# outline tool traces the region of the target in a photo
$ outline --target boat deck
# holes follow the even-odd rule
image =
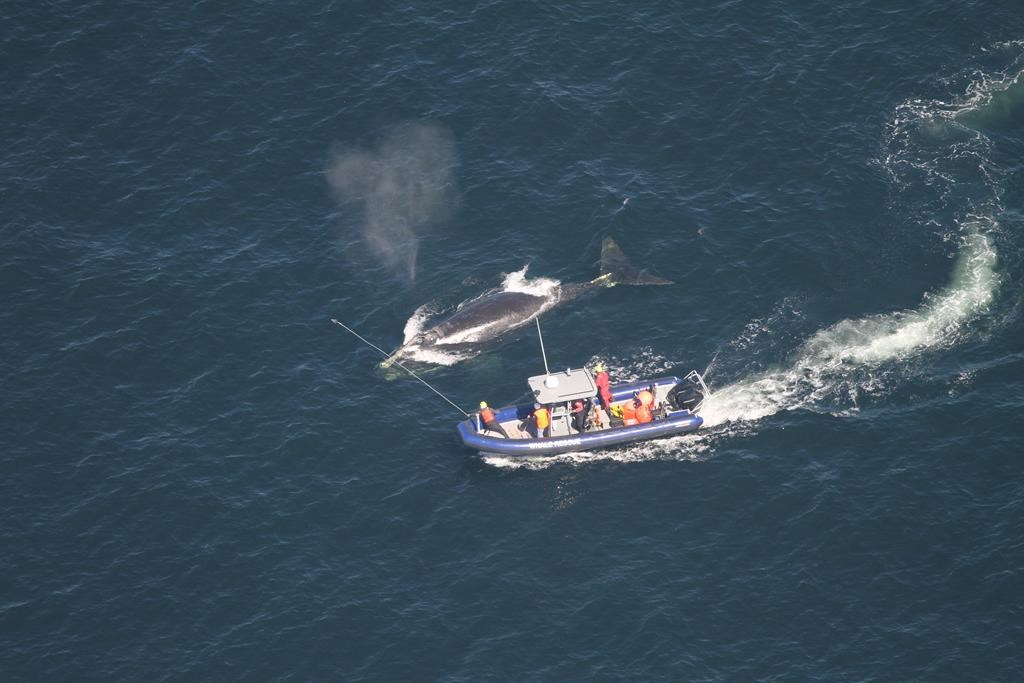
[[[621,405],[633,399],[633,393],[655,386],[655,420],[644,424],[612,426],[600,428],[592,424],[582,434],[572,428],[572,416],[565,404],[553,406],[550,437],[537,436],[531,432],[530,421],[533,404],[507,406],[495,411],[497,419],[509,435],[508,439],[495,432],[481,431],[476,416],[458,424],[458,430],[464,444],[481,452],[509,455],[545,455],[612,446],[637,441],[659,438],[696,430],[704,422],[698,415],[687,410],[671,410],[666,399],[669,393],[681,380],[675,377],[664,377],[652,380],[645,380],[611,387],[612,405]]]
[[[537,438],[530,430],[529,413],[521,418],[518,414],[505,416],[505,408],[498,413],[499,422],[511,439],[532,439]],[[551,408],[551,421],[550,438],[580,434],[572,427],[572,414],[564,405]],[[586,432],[611,429],[608,413],[602,421],[604,426],[599,426],[594,412],[599,408],[596,399],[588,417]],[[659,410],[664,404],[668,393],[676,384],[655,384],[655,396],[654,403],[655,411]],[[631,389],[628,393],[617,398],[613,391],[612,406],[623,406],[633,399],[632,393],[635,389]],[[493,432],[484,432],[491,437],[504,438],[500,434]],[[648,388],[650,384],[641,385],[641,388]]]

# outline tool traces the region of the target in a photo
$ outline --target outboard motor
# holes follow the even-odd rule
[[[700,384],[688,377],[672,387],[667,396],[667,401],[673,410],[687,410],[695,414],[700,408],[704,402],[705,396],[703,389]]]

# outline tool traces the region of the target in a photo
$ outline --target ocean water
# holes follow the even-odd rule
[[[0,423],[0,680],[591,681],[1018,681],[1024,679],[1024,323],[1024,12],[1015,0],[676,3],[350,2],[159,5],[92,2],[6,3],[0,11],[0,262],[3,411]],[[615,381],[707,368],[706,428],[693,435],[605,451],[520,460],[467,453],[453,430],[461,413],[411,377],[379,371],[380,354],[329,321],[335,317],[387,351],[460,302],[494,289],[542,290],[595,277],[601,240],[611,235],[635,263],[677,283],[668,287],[613,287],[555,307],[542,317],[547,356],[555,367],[605,361]],[[526,326],[480,352],[418,358],[423,378],[459,407],[516,400],[542,366],[535,331]]]

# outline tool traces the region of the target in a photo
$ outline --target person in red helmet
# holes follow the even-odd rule
[[[579,433],[585,432],[587,418],[591,405],[590,399],[578,399],[572,402],[571,407],[572,424],[574,429]]]

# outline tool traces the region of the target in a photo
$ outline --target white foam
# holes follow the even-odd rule
[[[593,356],[586,362],[586,366],[591,368],[599,362],[603,363],[609,370],[615,383],[623,383],[652,378],[671,375],[679,370],[679,363],[653,351],[650,347],[642,346],[636,352],[629,356],[608,355],[603,357]]]
[[[399,357],[403,360],[407,360],[418,363],[447,366],[453,365],[468,357],[465,353],[449,350],[443,350],[433,346],[423,347],[411,343],[426,327],[429,320],[436,315],[435,305],[431,302],[420,306],[406,322],[403,331],[403,349]]]
[[[555,298],[561,283],[555,279],[541,277],[537,278],[527,278],[526,274],[529,268],[528,264],[518,271],[506,274],[503,278],[502,287],[503,291],[524,293],[547,298]]]
[[[706,456],[713,451],[713,443],[719,435],[709,432],[695,433],[651,441],[640,442],[608,450],[594,451],[581,451],[556,455],[516,457],[493,455],[482,456],[482,460],[489,465],[503,469],[520,470],[543,470],[553,466],[585,466],[600,462],[642,462],[656,460],[696,461]]]
[[[707,427],[742,420],[758,420],[781,411],[799,408],[836,412],[836,401],[845,401],[847,406],[838,408],[839,412],[855,410],[859,394],[876,392],[885,381],[882,366],[909,359],[924,352],[950,346],[961,338],[970,322],[986,312],[994,297],[1000,280],[995,270],[996,253],[991,239],[979,232],[967,236],[949,284],[941,292],[927,297],[919,309],[844,321],[815,333],[794,354],[792,364],[714,390],[701,411]]]
[[[407,344],[419,334],[421,333],[425,326],[426,321],[436,313],[431,303],[420,305],[407,321],[404,327],[403,334],[403,344]]]

